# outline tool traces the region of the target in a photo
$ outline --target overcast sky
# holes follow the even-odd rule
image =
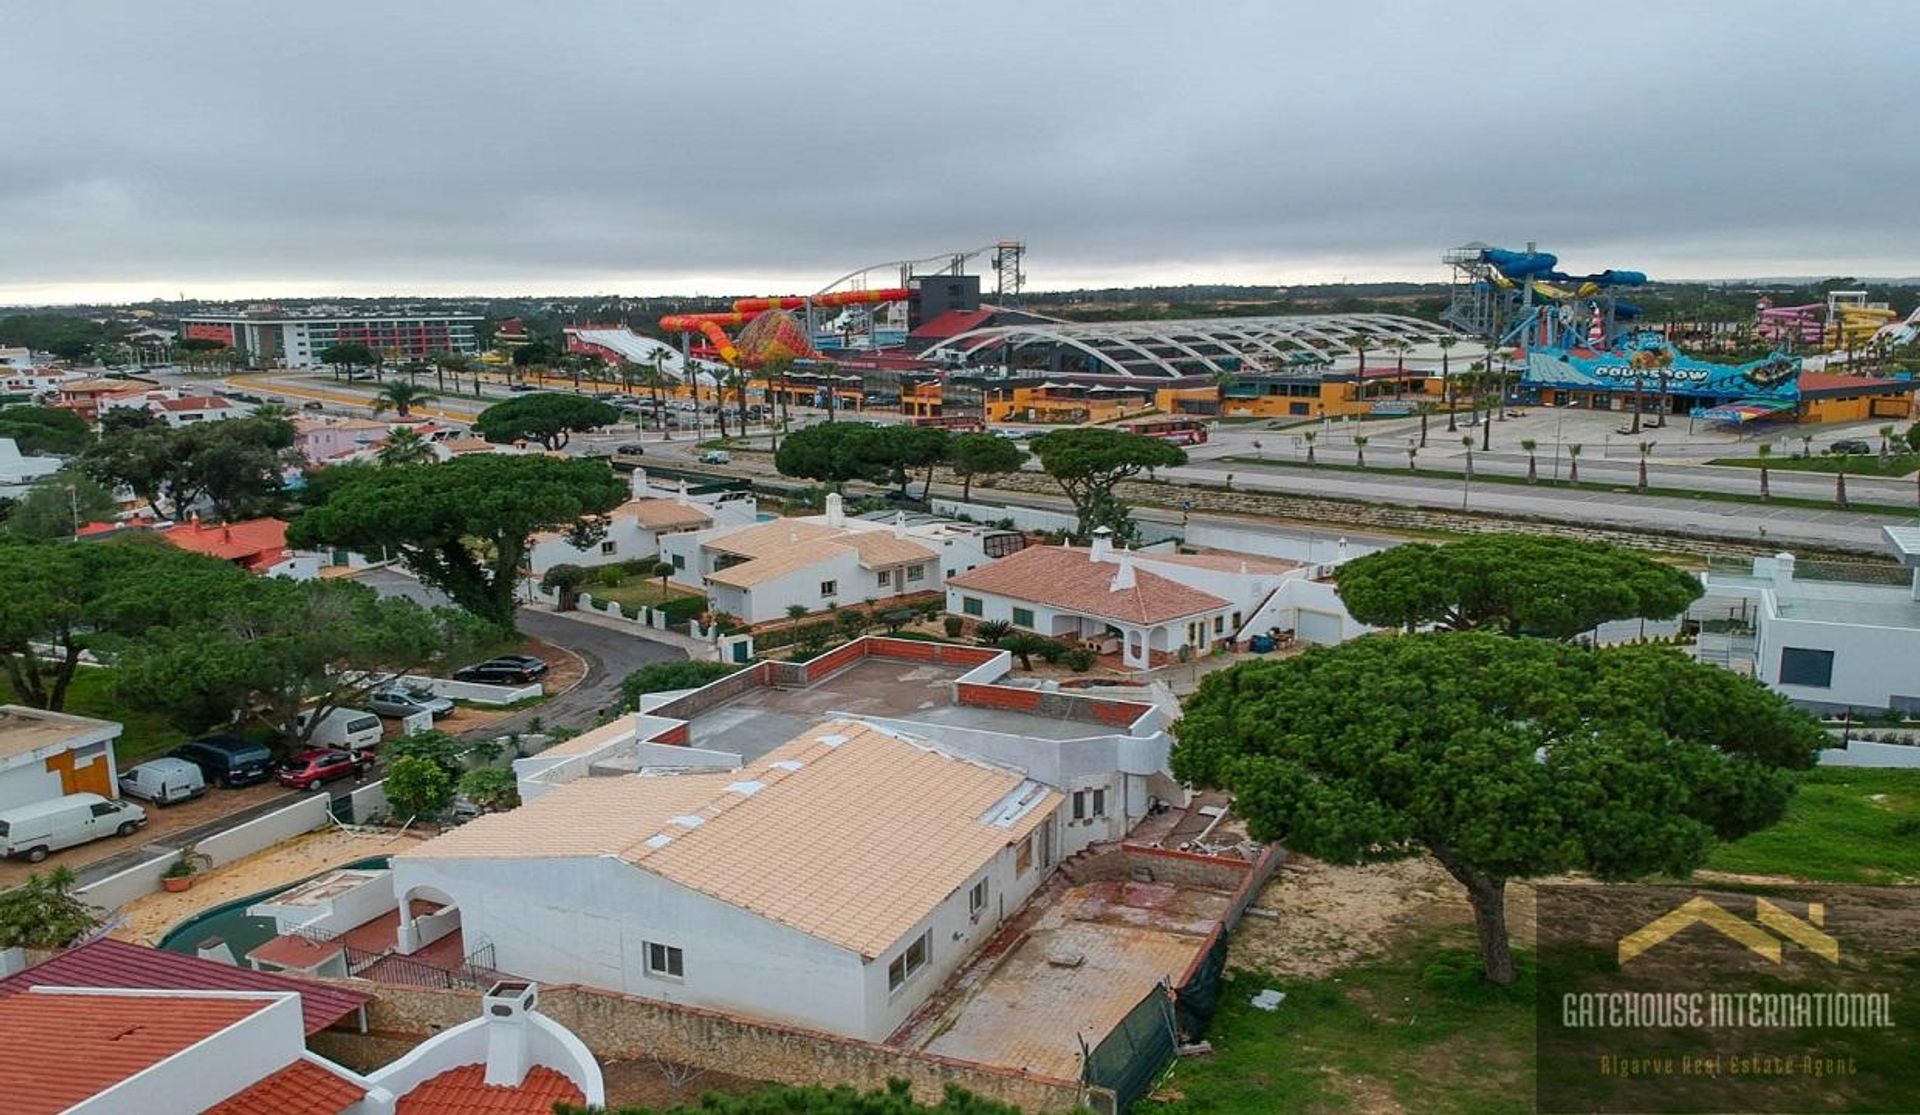
[[[964,3],[457,3],[0,0],[0,302],[407,293],[806,291],[864,264],[1024,238],[1032,288],[1160,282],[1444,278],[1439,252],[1474,238],[1517,247],[1531,237],[1573,269],[1640,268],[1659,278],[1800,274],[1920,275],[1920,64],[1909,3],[1623,2],[1589,6],[1475,3]]]

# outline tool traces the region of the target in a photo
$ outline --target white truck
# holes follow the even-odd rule
[[[95,793],[74,793],[57,798],[0,811],[0,853],[8,857],[18,856],[36,864],[45,860],[50,853],[112,835],[130,836],[147,823],[147,815],[141,807],[127,802],[108,799]]]

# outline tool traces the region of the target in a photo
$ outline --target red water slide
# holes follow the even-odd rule
[[[738,364],[740,353],[723,327],[745,325],[760,313],[774,309],[790,310],[804,308],[810,301],[813,306],[828,307],[901,301],[912,297],[912,292],[902,287],[874,290],[855,290],[832,292],[812,297],[790,296],[771,298],[745,298],[734,301],[731,312],[670,315],[659,320],[661,328],[670,332],[701,332],[728,364]]]

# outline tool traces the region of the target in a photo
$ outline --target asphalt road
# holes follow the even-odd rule
[[[585,729],[594,726],[602,712],[617,699],[620,684],[628,674],[649,663],[685,659],[682,649],[639,636],[541,611],[522,609],[517,616],[520,629],[525,633],[580,654],[587,664],[587,674],[575,688],[535,707],[486,725],[481,731],[491,736],[523,729],[536,717],[545,725]],[[375,569],[359,575],[356,579],[387,595],[405,596],[430,605],[446,604],[446,599],[411,577],[391,569]]]

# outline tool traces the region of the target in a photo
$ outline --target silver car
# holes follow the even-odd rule
[[[399,686],[390,686],[370,694],[366,703],[367,707],[379,715],[392,718],[403,718],[425,712],[437,720],[450,714],[456,706],[450,698],[437,696],[426,690]]]

